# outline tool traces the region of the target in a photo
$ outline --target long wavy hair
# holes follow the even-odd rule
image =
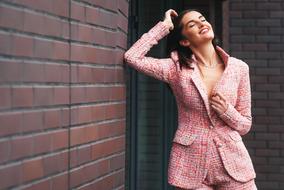
[[[190,48],[180,45],[179,41],[185,39],[187,39],[182,33],[183,26],[181,22],[182,19],[185,14],[192,11],[196,11],[201,12],[197,9],[185,9],[178,14],[178,16],[173,18],[172,20],[174,27],[167,36],[166,47],[166,53],[167,57],[170,57],[171,52],[175,50],[177,51],[177,53],[180,65],[180,69],[182,69],[182,67],[186,67],[191,66],[190,64],[190,60],[192,56],[193,53]],[[219,45],[219,40],[215,33],[212,43],[215,49],[216,50],[216,46]],[[172,91],[168,83],[167,85],[171,91]],[[217,51],[216,51],[218,55],[220,56]]]

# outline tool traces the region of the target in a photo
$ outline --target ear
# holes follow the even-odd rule
[[[182,39],[184,40],[180,40],[179,43],[180,45],[186,47],[190,46],[190,42],[186,39]]]

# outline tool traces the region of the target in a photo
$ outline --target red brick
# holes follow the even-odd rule
[[[34,44],[33,39],[30,37],[25,36],[13,35],[12,38],[12,54],[16,56],[22,56],[31,57],[33,56],[33,52]]]
[[[41,158],[36,158],[38,159],[35,159],[23,162],[23,170],[22,174],[23,178],[23,182],[24,180],[25,182],[37,179],[43,177],[44,173],[43,167],[43,163]]]
[[[121,37],[126,39],[126,38],[125,34],[124,36],[122,35],[118,36],[117,33],[105,31],[100,30],[102,29],[97,28],[93,28],[93,41],[97,42],[96,43],[111,47],[115,47],[116,45],[116,43],[113,43],[119,40],[124,40],[122,39],[118,39],[122,36],[124,37]]]
[[[34,90],[34,104],[35,106],[46,105],[52,105],[54,104],[53,89],[52,87],[35,87]]]
[[[14,186],[20,184],[22,180],[22,168],[20,164],[16,164],[12,165],[8,165],[0,169],[0,177],[1,175],[0,182],[0,189],[8,189],[8,187]]]
[[[52,187],[55,189],[68,189],[68,175],[66,174],[61,174],[63,175],[56,176],[53,178],[52,179]]]
[[[102,1],[96,0],[69,1],[64,0],[13,0],[0,2],[0,54],[2,58],[0,62],[0,81],[2,85],[0,89],[0,110],[0,121],[1,125],[0,136],[1,167],[0,172],[0,189],[16,188],[33,190],[38,189],[68,189],[68,182],[73,187],[83,188],[96,179],[109,173],[110,177],[104,181],[101,189],[123,187],[124,171],[111,174],[111,170],[123,168],[123,154],[109,159],[103,157],[124,151],[125,137],[121,136],[125,133],[125,121],[105,122],[99,125],[94,122],[118,118],[122,120],[125,116],[125,103],[121,104],[112,103],[116,101],[125,101],[125,90],[123,76],[125,71],[120,67],[113,69],[113,65],[122,64],[123,49],[127,46],[128,2],[121,0],[115,3],[111,0]],[[93,143],[102,139],[111,138],[101,143]],[[108,65],[112,67],[97,67],[97,64]],[[109,102],[109,104],[95,104],[102,101]],[[113,32],[118,27],[123,31]],[[68,171],[68,163],[73,169]],[[71,181],[67,180],[70,171]],[[116,50],[117,45],[122,50]],[[103,158],[99,163],[98,157]],[[113,86],[114,82],[120,86]],[[112,30],[101,29],[106,27]],[[96,87],[97,84],[105,85]],[[71,144],[73,149],[69,149]]]
[[[94,40],[95,35],[92,27],[91,26],[81,25],[76,25],[76,30],[77,28],[76,35],[77,33],[77,38],[74,38],[79,41],[88,42],[90,43],[95,42]],[[96,43],[98,43],[97,41]]]
[[[53,56],[53,43],[49,40],[35,39],[35,49],[34,56],[38,58],[52,58]]]
[[[22,63],[15,61],[0,61],[0,82],[8,82],[6,83],[13,82],[22,81],[23,79],[23,72],[24,68]]]
[[[68,153],[66,152],[61,152],[63,153],[59,153],[48,156],[43,158],[44,175],[46,175],[46,176],[62,172],[67,170],[68,168]]]
[[[11,155],[10,156],[11,152],[11,145],[10,140],[3,140],[1,141],[0,142],[0,163],[1,163],[5,162],[9,160]]]
[[[96,6],[102,7],[106,9],[116,11],[117,7],[117,3],[113,3],[113,1],[111,0],[99,1],[101,0],[83,0],[81,1],[85,1],[92,4]]]
[[[127,48],[127,37],[124,33],[120,32],[116,34],[116,40],[117,38],[116,43],[116,45],[122,48]],[[125,26],[126,28],[128,27],[126,26]],[[108,40],[107,40],[108,42],[110,41]]]
[[[250,50],[257,51],[266,51],[268,48],[267,44],[263,43],[253,43],[251,44],[243,44],[243,50],[246,51],[252,51]]]
[[[33,153],[33,138],[30,136],[26,136],[24,137],[19,137],[11,140],[11,154],[10,159],[13,160],[25,157],[31,156]]]
[[[21,132],[22,125],[22,117],[21,113],[16,113],[18,112],[12,113],[7,112],[5,113],[1,113],[0,116],[0,121],[1,125],[0,136],[5,136],[13,134],[16,134]]]
[[[44,82],[54,82],[58,83],[62,82],[67,83],[68,81],[68,79],[66,79],[68,76],[68,66],[59,64],[45,64],[44,66],[43,64],[44,70],[44,74],[41,75],[44,77]],[[67,74],[67,77],[66,76]]]
[[[80,4],[73,1],[71,1],[71,18],[77,20],[84,22],[85,20],[85,7]]]
[[[11,89],[8,87],[0,87],[0,109],[4,109],[11,108],[12,103],[10,102],[12,102],[11,99]]]
[[[48,34],[45,29],[45,27],[44,22],[46,18],[45,17],[43,14],[35,13],[28,11],[24,11],[23,14],[23,20],[24,18],[23,25],[23,30],[27,32],[30,32],[40,34]]]
[[[83,167],[77,170],[72,171],[71,174],[70,178],[71,182],[71,188],[72,188],[84,183],[93,179],[95,179],[109,172],[108,160],[102,160],[102,161],[94,163],[95,164],[90,165],[87,167]]]
[[[44,134],[35,135],[33,138],[33,154],[36,155],[38,154],[50,152],[52,149],[51,138],[52,140],[52,134],[48,133],[42,133]]]
[[[61,109],[61,117],[60,115],[61,119],[61,126],[65,126],[70,125],[70,114],[71,110],[66,108],[65,109]]]
[[[97,51],[97,49],[93,47],[89,47],[77,44],[72,44],[71,49],[71,60],[74,61],[86,62],[93,63],[97,60],[97,55],[98,55],[96,51]]]
[[[65,43],[59,42],[54,41],[53,44],[53,51],[54,51],[52,59],[53,58],[57,60],[69,60],[69,44]]]
[[[121,154],[110,158],[110,170],[112,171],[124,168],[125,166],[125,154]]]
[[[67,129],[65,129],[63,130],[57,131],[53,133],[52,134],[52,138],[51,142],[52,150],[64,149],[68,147],[68,133]]]
[[[13,107],[29,107],[33,106],[33,88],[31,87],[16,87],[12,89],[12,95],[13,93],[12,99],[12,103]]]
[[[66,0],[49,1],[41,0],[11,0],[11,2],[16,3],[20,5],[23,5],[29,8],[46,12],[56,15],[67,17],[68,15],[68,1]]]
[[[85,88],[81,87],[72,87],[71,90],[71,96],[72,100],[70,101],[74,104],[75,103],[86,102],[85,99],[86,98],[85,95]]]
[[[48,180],[37,182],[39,183],[33,184],[32,185],[25,188],[25,190],[40,190],[38,189],[43,190],[48,190],[52,189],[52,185],[51,184],[50,179],[46,179]]]
[[[24,21],[23,23],[24,14],[22,10],[20,11],[13,9],[9,7],[0,6],[0,26],[7,28],[13,28],[18,30],[22,30]]]
[[[69,96],[70,92],[69,94],[69,87],[58,87],[54,88],[54,101],[53,103],[57,105],[63,104],[67,104],[71,101],[68,100],[70,99]]]
[[[56,110],[52,109],[54,110],[48,110],[44,112],[43,111],[44,123],[44,129],[56,128],[61,127],[62,123],[61,122],[62,117],[61,112],[60,110]]]
[[[95,24],[110,28],[115,28],[117,22],[116,17],[113,17],[112,14],[104,11],[102,11],[99,9],[91,7],[86,7],[86,22],[88,23]]]
[[[87,146],[89,147],[79,148],[78,147],[77,155],[75,156],[79,157],[77,159],[78,164],[77,162],[78,166],[79,165],[93,161],[92,158],[92,151],[91,146]]]
[[[39,111],[33,111],[31,112],[23,112],[22,117],[22,122],[21,122],[23,127],[21,129],[22,132],[29,132],[42,130],[43,126],[43,112]]]
[[[22,82],[45,82],[44,73],[44,65],[42,64],[35,64],[28,62],[24,62],[23,64],[22,62],[23,68],[23,78]]]
[[[12,40],[11,35],[0,33],[0,54],[11,54]]]
[[[53,7],[52,11],[56,14],[61,16],[68,17],[69,15],[69,0],[53,0]]]
[[[128,16],[128,12],[129,11],[128,7],[129,9],[128,2],[123,0],[118,0],[118,1],[117,5],[119,10],[127,17]]]
[[[84,128],[80,128],[82,127],[78,128],[75,128],[71,130],[70,137],[71,146],[78,145],[76,144],[81,144],[84,140]]]

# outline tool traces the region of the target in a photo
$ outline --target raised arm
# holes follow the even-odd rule
[[[124,58],[127,64],[128,64],[132,67],[138,71],[157,79],[169,83],[169,77],[170,69],[175,65],[171,58],[164,58],[158,59],[160,58],[149,57],[145,56],[148,52],[154,45],[158,44],[158,41],[168,34],[170,30],[171,25],[164,21],[160,21],[146,33],[143,34],[124,54]]]
[[[252,125],[251,106],[251,89],[249,71],[249,67],[246,63],[241,73],[242,74],[239,85],[238,92],[238,98],[235,107],[232,104],[228,103],[228,109],[222,114],[218,116],[223,119],[229,126],[238,131],[240,135],[244,135],[250,131]]]

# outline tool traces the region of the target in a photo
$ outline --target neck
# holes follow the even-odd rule
[[[190,47],[198,62],[200,62],[206,65],[210,66],[215,58],[216,54],[216,52],[213,45],[211,41],[210,42],[202,44],[200,44],[196,47],[194,46]]]

